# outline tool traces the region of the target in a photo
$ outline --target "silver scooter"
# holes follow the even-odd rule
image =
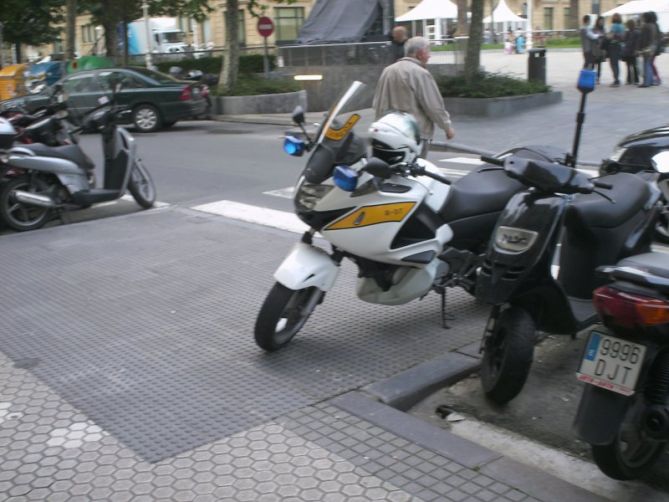
[[[55,216],[61,215],[64,210],[85,208],[94,204],[118,199],[124,195],[127,189],[139,205],[146,209],[152,207],[156,197],[156,189],[149,173],[138,156],[135,140],[125,129],[117,125],[118,119],[128,111],[116,106],[115,98],[120,86],[114,85],[111,102],[106,96],[99,99],[100,104],[83,117],[81,126],[72,132],[101,132],[105,162],[103,187],[96,187],[91,174],[94,164],[77,144],[52,147],[38,143],[11,148],[6,164],[8,173],[0,191],[0,217],[7,226],[20,232],[40,228]],[[54,93],[61,102],[66,102],[66,96],[62,88],[57,87]]]

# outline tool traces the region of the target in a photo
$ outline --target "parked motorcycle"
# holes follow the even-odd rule
[[[579,380],[587,383],[583,392],[574,425],[578,436],[591,445],[594,460],[603,473],[615,479],[626,480],[642,476],[665,450],[669,439],[669,257],[662,253],[648,253],[625,259],[615,266],[602,269],[612,283],[595,290],[593,300],[603,324],[595,327],[589,336],[577,375]]]
[[[360,116],[352,113],[347,119],[343,111],[359,94],[364,84],[355,81],[332,108],[313,141],[303,128],[304,116],[300,109],[293,118],[302,129],[307,141],[291,137],[285,139],[284,150],[296,156],[310,150],[311,155],[297,183],[294,200],[296,213],[310,228],[293,248],[274,274],[276,282],[266,298],[256,320],[255,341],[263,349],[273,351],[289,343],[335,283],[342,259],[348,258],[358,266],[357,295],[361,300],[375,304],[398,305],[420,298],[432,290],[442,295],[442,320],[445,324],[446,287],[461,286],[472,293],[477,268],[498,215],[512,195],[522,189],[521,184],[499,172],[473,172],[453,183],[441,175],[433,164],[418,157],[421,145],[416,121],[410,115],[396,112],[386,115],[371,125],[370,134],[373,157],[367,159],[366,144],[352,131]],[[317,231],[330,244],[331,252],[316,246],[313,238]],[[527,155],[542,157],[538,152],[523,152]]]
[[[669,124],[630,135],[619,142],[613,154],[602,162],[600,169],[600,175],[611,174],[618,172],[641,173],[653,173],[657,175],[657,183],[662,193],[663,208],[655,227],[655,238],[658,242],[669,243],[669,166],[664,162],[660,162],[661,158],[669,153]]]
[[[81,127],[74,130],[72,134],[85,130],[100,132],[105,159],[103,187],[95,187],[91,174],[94,169],[93,163],[77,144],[53,147],[38,143],[15,147],[10,150],[7,164],[16,174],[0,188],[0,216],[6,225],[20,232],[42,227],[53,215],[72,208],[83,208],[94,204],[118,199],[128,190],[139,205],[145,208],[152,207],[157,193],[149,173],[138,156],[134,139],[125,129],[117,125],[118,117],[127,111],[115,105],[115,96],[119,86],[112,91],[112,100],[103,97],[102,103],[84,116]],[[55,92],[65,94],[59,87]]]
[[[487,159],[492,163],[503,165],[503,172],[524,184],[528,189],[513,196],[498,221],[477,278],[475,293],[478,299],[493,306],[482,340],[481,382],[487,398],[501,405],[514,398],[522,389],[529,373],[538,332],[574,335],[597,321],[597,316],[591,300],[593,290],[601,284],[595,273],[596,267],[614,264],[626,257],[650,251],[654,221],[659,211],[660,190],[637,175],[622,173],[591,179],[575,168],[586,94],[594,87],[594,73],[585,69],[580,86],[583,96],[573,151],[566,164],[509,156],[503,160]],[[555,256],[559,256],[559,273],[553,274]]]

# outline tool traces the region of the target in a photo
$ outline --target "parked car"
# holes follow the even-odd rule
[[[143,68],[113,68],[77,72],[59,80],[68,95],[68,107],[72,118],[77,119],[96,106],[100,96],[109,94],[111,81],[121,81],[122,89],[117,96],[118,104],[128,106],[132,113],[128,114],[129,120],[140,132],[150,132],[171,126],[178,121],[205,115],[208,111],[207,104],[208,88],[198,82],[177,80],[169,75]],[[11,108],[23,108],[31,114],[47,106],[49,90],[45,89],[42,93],[15,98],[0,102],[0,111]]]

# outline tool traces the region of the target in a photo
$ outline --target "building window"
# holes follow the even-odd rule
[[[95,35],[94,26],[91,24],[81,26],[81,39],[83,43],[93,43],[95,40]]]
[[[552,30],[554,29],[553,18],[554,8],[552,7],[544,7],[543,16],[543,29],[546,30]]]
[[[238,31],[238,41],[240,45],[244,46],[246,43],[246,31],[245,18],[245,14],[244,10],[239,10],[238,17],[238,22],[239,26]]]
[[[295,7],[293,8],[275,8],[275,38],[277,43],[284,42],[292,42],[297,41],[299,30],[304,22],[304,7]]]
[[[573,24],[571,18],[571,8],[566,6],[563,10],[563,25],[564,29],[576,29],[577,27],[571,25]]]
[[[596,15],[599,15],[600,13],[600,0],[592,0],[592,10],[591,12]]]

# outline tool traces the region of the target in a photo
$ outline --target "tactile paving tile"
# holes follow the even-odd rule
[[[535,502],[534,498],[512,487],[421,447],[375,425],[358,418],[326,403],[298,410],[277,420],[283,427],[364,469],[371,474],[398,487],[421,500],[428,501],[480,501]]]
[[[32,371],[55,391],[144,458],[155,461],[249,428],[295,409],[390,376],[444,352],[453,350],[480,338],[486,310],[461,290],[449,293],[449,310],[457,316],[449,331],[440,327],[439,296],[432,294],[406,305],[391,307],[366,304],[355,297],[355,266],[345,263],[339,281],[292,343],[278,353],[266,354],[254,345],[253,328],[258,311],[273,282],[272,274],[298,236],[177,208],[2,237],[4,263],[2,292],[3,322],[0,328],[0,349],[16,361],[28,361]]]

